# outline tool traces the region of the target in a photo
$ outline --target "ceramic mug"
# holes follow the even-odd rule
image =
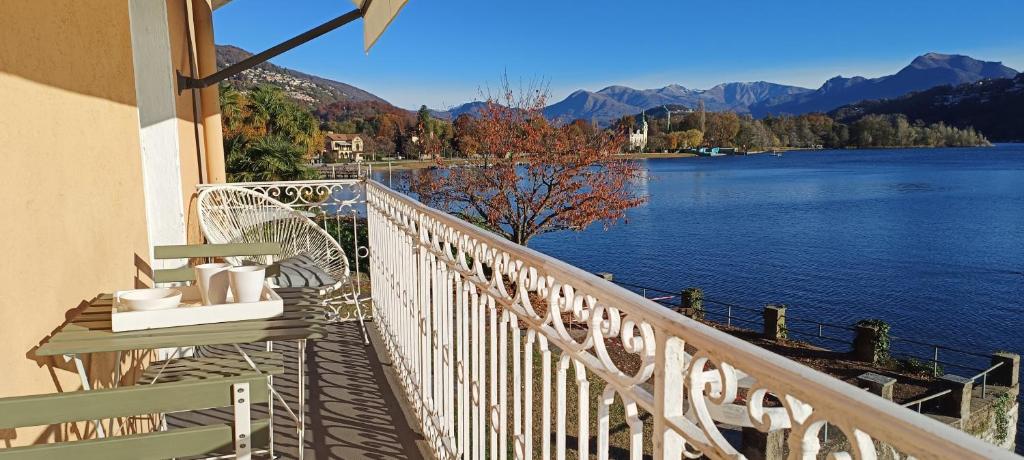
[[[196,282],[201,296],[203,305],[209,305],[222,304],[226,303],[226,299],[229,286],[229,278],[227,270],[232,266],[227,263],[207,263],[194,266]]]
[[[265,279],[266,266],[262,265],[233,267],[228,270],[231,292],[236,303],[251,302],[255,302],[259,301],[264,287]]]

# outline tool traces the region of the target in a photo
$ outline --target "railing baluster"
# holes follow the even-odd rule
[[[507,374],[508,366],[508,342],[509,314],[508,310],[503,310],[500,314],[498,359],[498,374],[497,378],[498,382],[497,402],[496,403],[498,439],[497,443],[498,449],[497,453],[499,460],[506,460],[508,449],[508,428],[507,424],[508,410]]]
[[[579,458],[584,459],[589,458],[589,383],[586,369],[580,361],[573,360],[578,392],[577,400],[578,404],[578,434],[577,441]]]
[[[420,391],[422,402],[422,418],[421,423],[423,430],[428,436],[432,429],[430,413],[432,413],[431,400],[433,395],[432,342],[432,316],[433,298],[431,286],[431,272],[433,267],[430,261],[430,254],[423,247],[425,237],[422,229],[417,250],[420,254],[420,263],[418,273],[418,297],[420,314],[418,320],[419,327],[418,334],[421,360],[420,367]]]
[[[555,428],[556,446],[555,458],[560,460],[566,458],[567,414],[567,373],[570,362],[570,357],[563,351],[559,356],[557,368],[556,385],[556,405],[555,410],[556,424]]]
[[[471,291],[473,295],[473,306],[472,321],[473,327],[471,343],[473,351],[472,391],[474,399],[473,403],[474,413],[473,421],[474,437],[474,459],[482,459],[484,455],[483,443],[485,435],[484,424],[484,387],[485,383],[483,369],[484,365],[483,360],[484,341],[480,339],[483,319],[483,304],[477,292],[477,287],[473,286]]]
[[[551,398],[551,385],[552,375],[551,362],[552,358],[551,353],[546,336],[541,335],[538,337],[541,352],[542,370],[542,411],[541,418],[542,460],[548,460],[551,458],[551,422],[552,417]]]
[[[623,403],[627,424],[630,430],[630,460],[641,460],[644,455],[643,430],[643,423],[640,418],[636,403],[625,397],[621,397]]]
[[[459,437],[457,441],[458,451],[462,458],[469,458],[471,445],[470,440],[470,395],[472,391],[470,366],[469,323],[470,311],[468,291],[468,284],[463,283],[461,274],[456,271],[456,287],[458,295],[457,303],[459,311],[456,317],[459,336],[458,340],[459,372],[458,380],[459,406],[459,421],[458,425]]]
[[[431,372],[432,387],[431,406],[434,413],[433,421],[436,447],[435,451],[438,456],[442,450],[440,442],[442,433],[444,432],[443,419],[445,415],[443,394],[445,390],[443,379],[444,374],[443,370],[442,353],[444,328],[442,324],[443,312],[443,279],[438,262],[434,254],[430,252],[431,294],[432,299],[431,320],[434,329],[428,332],[431,342],[430,350],[432,359]]]
[[[522,459],[533,459],[533,412],[534,402],[533,379],[534,357],[534,345],[536,341],[536,333],[531,330],[526,330],[526,342],[524,348],[524,356],[525,360],[524,369],[524,402],[526,403],[523,412],[523,430],[522,434],[523,452]]]
[[[598,406],[597,421],[597,450],[598,460],[609,460],[610,416],[610,407],[614,404],[615,396],[615,392],[613,388],[609,386],[604,389]]]
[[[488,457],[495,456],[498,450],[499,433],[498,410],[498,363],[498,323],[497,318],[498,314],[493,296],[487,295],[489,324],[487,329],[489,340],[489,388],[486,412],[486,423],[488,431],[490,451]]]
[[[511,317],[509,323],[513,342],[512,357],[513,380],[512,385],[513,415],[512,447],[515,459],[520,460],[524,458],[523,419],[523,388],[522,369],[523,365],[521,348],[523,345],[523,340],[517,318]],[[532,400],[527,399],[527,406],[532,405]],[[527,354],[531,351],[527,349]]]
[[[455,365],[457,359],[456,354],[455,322],[457,301],[456,296],[459,288],[455,283],[455,275],[445,264],[444,268],[445,276],[445,303],[444,324],[446,324],[445,337],[445,348],[446,378],[444,387],[446,394],[445,399],[446,435],[450,441],[455,438],[456,416],[455,406],[457,397],[455,379],[456,372]],[[452,441],[451,447],[457,449],[456,444]],[[449,455],[454,454],[449,451]]]
[[[654,391],[655,402],[654,425],[654,457],[660,459],[676,459],[681,457],[684,449],[684,442],[681,436],[669,427],[666,418],[673,417],[681,417],[684,413],[684,398],[681,390],[684,386],[683,372],[685,365],[685,350],[684,343],[681,339],[674,337],[669,337],[659,331],[655,350]]]

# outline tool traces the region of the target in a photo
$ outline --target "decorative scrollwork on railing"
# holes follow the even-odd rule
[[[505,241],[371,181],[367,187],[367,214],[370,226],[372,290],[384,342],[399,371],[424,433],[432,433],[431,448],[439,458],[479,458],[490,452],[512,452],[515,458],[564,457],[572,427],[580,457],[587,453],[593,435],[600,459],[616,448],[628,452],[630,457],[742,458],[743,446],[734,445],[721,427],[748,428],[767,434],[789,432],[785,448],[790,458],[813,458],[827,453],[835,458],[873,459],[879,456],[1009,456],[1004,452],[834,379],[677,314],[610,283],[554,259]],[[569,392],[576,392],[578,407],[569,407]],[[615,425],[628,433],[612,439]],[[589,414],[592,397],[598,413]],[[592,416],[598,432],[590,433]],[[644,428],[644,423],[653,423],[653,432]],[[892,426],[902,427],[894,437]],[[609,423],[614,415],[621,423]]]
[[[249,189],[265,195],[298,210],[302,210],[330,216],[341,215],[346,215],[353,209],[360,207],[365,201],[365,188],[361,180],[347,180],[262,182],[234,183],[233,185]]]

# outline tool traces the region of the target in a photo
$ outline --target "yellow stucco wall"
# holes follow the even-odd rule
[[[100,292],[134,286],[138,267],[147,263],[148,255],[128,10],[125,0],[57,0],[40,2],[33,0],[5,0],[0,18],[0,192],[0,255],[0,370],[0,396],[72,390],[81,387],[72,366],[33,356],[33,349],[74,310]],[[21,432],[0,434],[0,442],[18,444],[37,442],[38,435],[27,436]],[[113,360],[98,358],[92,367],[99,372]],[[47,431],[44,436],[70,434]]]
[[[148,244],[128,6],[126,0],[3,0],[0,17],[0,247],[0,397],[77,390],[81,386],[72,364],[35,356],[34,349],[75,310],[97,294],[148,283]],[[199,179],[191,106],[187,93],[178,99],[181,152],[182,185],[188,207]],[[40,429],[0,430],[0,447],[90,436],[78,425]],[[89,364],[101,388],[110,385],[113,355],[94,357]],[[181,1],[168,0],[170,29],[185,32],[185,19]],[[184,35],[171,35],[175,67],[188,69],[187,56],[182,66]],[[193,242],[198,241],[193,213],[189,219]]]

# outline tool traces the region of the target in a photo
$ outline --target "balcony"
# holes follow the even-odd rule
[[[316,458],[332,453],[331,441],[370,436],[393,450],[376,455],[414,458],[425,452],[437,458],[697,458],[703,455],[710,458],[815,458],[832,453],[840,458],[1016,458],[1010,453],[927,417],[688,318],[564,262],[511,243],[370,180],[335,180],[288,183],[237,184],[282,200],[328,229],[360,224],[363,215],[368,225],[368,242],[355,241],[352,253],[368,257],[368,266],[353,265],[372,302],[371,349],[361,350],[354,321],[342,321],[309,361],[310,397],[319,403],[309,426]],[[368,430],[361,414],[382,418]],[[373,401],[373,409],[345,402]],[[372,449],[345,452],[374,456]]]

